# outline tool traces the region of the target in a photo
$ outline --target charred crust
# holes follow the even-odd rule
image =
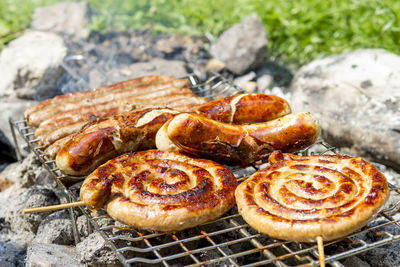
[[[222,178],[222,182],[224,186],[231,187],[236,187],[237,183],[237,181],[232,172],[224,168],[218,168],[216,171],[218,176]]]
[[[297,164],[295,165],[291,165],[290,168],[293,169],[301,171],[305,171],[309,170],[310,166],[302,164]]]

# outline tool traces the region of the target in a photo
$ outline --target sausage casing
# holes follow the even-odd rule
[[[292,152],[300,150],[314,143],[318,138],[321,131],[321,127],[319,121],[307,112],[301,112],[287,115],[270,121],[248,125],[234,125],[223,123],[200,116],[196,114],[187,113],[179,114],[169,122],[167,133],[170,140],[180,149],[184,151],[198,156],[205,157],[224,163],[246,165],[262,160],[266,160],[272,151],[279,150],[286,152]]]

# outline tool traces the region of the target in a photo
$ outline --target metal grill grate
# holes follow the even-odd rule
[[[150,264],[163,266],[184,265],[196,266],[205,265],[250,266],[315,266],[319,264],[316,244],[312,244],[275,240],[253,230],[239,215],[235,205],[223,218],[190,229],[173,233],[163,233],[134,230],[112,219],[102,210],[95,212],[85,208],[79,207],[86,216],[93,230],[99,232],[124,266],[146,266]],[[390,184],[391,196],[387,208],[382,211],[367,226],[345,238],[325,244],[326,262],[334,266],[343,266],[337,260],[377,247],[400,240],[400,221],[393,217],[397,212],[400,205],[400,190],[394,186]],[[10,120],[10,125],[14,136],[14,140],[17,146],[17,133],[23,138],[28,146],[38,157],[45,167],[52,175],[68,197],[70,201],[75,201],[78,197],[75,192],[67,187],[71,182],[76,182],[77,178],[65,176],[57,169],[54,161],[48,159],[37,145],[38,140],[34,136],[34,130],[28,126],[25,120]],[[197,93],[210,98],[236,94],[239,90],[222,77],[215,75],[203,83],[199,83],[195,76],[188,77],[192,84],[193,90]],[[311,153],[319,154],[336,153],[335,148],[321,140],[299,154],[307,155]],[[231,168],[233,172],[240,182],[260,168],[265,168],[267,164],[259,166],[252,166],[245,168]],[[76,242],[80,240],[76,227],[76,222],[71,208],[71,217],[74,222],[74,230]]]

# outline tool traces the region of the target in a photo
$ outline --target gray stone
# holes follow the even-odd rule
[[[93,233],[81,242],[77,244],[76,248],[80,256],[81,261],[90,266],[121,266],[116,255],[106,244],[104,240],[99,233]]]
[[[26,108],[35,104],[35,101],[30,101],[18,99],[0,98],[0,131],[4,133],[4,137],[6,138],[4,142],[8,142],[14,144],[10,127],[9,122],[9,118],[16,120],[23,118],[23,112]],[[24,140],[17,135],[18,139],[17,138],[19,145],[24,144]],[[1,84],[1,79],[0,82]]]
[[[210,52],[213,57],[225,63],[229,70],[236,74],[242,74],[251,69],[258,67],[264,60],[266,55],[268,42],[266,37],[266,33],[261,20],[256,13],[245,18],[238,24],[229,29],[223,33],[211,47]]]
[[[257,91],[257,83],[253,81],[248,81],[250,82],[247,82],[240,87],[246,92],[249,93],[256,93]]]
[[[225,69],[226,65],[225,63],[216,59],[210,59],[207,63],[205,67],[205,70],[208,71],[220,72],[221,71],[224,69]]]
[[[77,228],[79,235],[85,237],[89,235],[89,227],[87,217],[84,215],[80,216],[76,219]]]
[[[25,266],[24,261],[25,261],[26,253],[26,248],[18,246],[19,245],[14,244],[11,242],[7,243],[3,242],[0,242],[0,266],[5,267]]]
[[[274,86],[276,87],[270,88],[272,89],[267,89],[263,91],[259,91],[262,93],[271,95],[275,95],[280,97],[288,101],[291,99],[291,92],[287,91],[286,88],[282,87]]]
[[[0,203],[5,203],[8,205],[0,205],[0,240],[9,241],[11,239],[15,246],[21,247],[25,247],[34,239],[34,234],[31,229],[31,224],[27,222],[27,221],[23,212],[25,201],[27,189],[26,188],[22,188],[17,184],[13,184],[12,186],[0,193]]]
[[[42,207],[59,204],[60,202],[54,191],[44,188],[33,188],[28,189],[27,194],[25,205],[25,209],[30,208],[38,207]],[[43,212],[26,214],[26,219],[32,226],[32,232],[36,232],[40,223],[49,215],[53,212],[49,211],[47,212]]]
[[[90,10],[89,5],[85,2],[79,2],[75,3],[71,2],[65,2],[63,3],[58,3],[54,5],[35,9],[35,10],[32,16],[32,28],[36,30],[53,32],[58,33],[64,33],[75,36],[79,38],[88,38],[90,31],[85,27],[89,20],[90,14]]]
[[[89,75],[89,82],[90,88],[99,88],[107,85],[108,81],[109,82],[106,76],[97,69],[94,69],[90,71],[88,77]]]
[[[56,91],[56,81],[63,71],[60,64],[68,51],[61,37],[53,33],[36,31],[28,31],[25,34],[9,43],[9,45],[0,53],[0,73],[2,73],[2,79],[0,79],[0,96],[11,96],[30,99],[40,99],[52,97]]]
[[[14,147],[10,142],[10,141],[0,129],[0,163],[8,162],[9,163],[13,162],[17,160],[17,157],[15,152]],[[1,171],[2,171],[1,167],[0,170]]]
[[[34,153],[30,153],[22,162],[18,162],[11,164],[1,172],[2,176],[17,184],[19,187],[28,188],[36,184],[43,184],[50,188],[55,188],[56,184],[54,180],[50,179],[51,176],[43,166],[41,166],[39,161]]]
[[[28,248],[27,252],[26,267],[42,267],[46,266],[50,267],[54,266],[61,267],[80,267],[85,265],[81,264],[77,253],[76,252],[74,247],[51,244],[34,243]]]
[[[35,239],[35,242],[40,243],[51,244],[68,245],[72,245],[74,242],[73,232],[72,227],[72,223],[69,215],[68,210],[62,210],[54,213],[46,217],[41,223],[38,228]]]
[[[4,178],[0,173],[0,194],[3,190],[4,191],[10,187],[15,183],[9,180],[10,179]]]
[[[272,75],[269,75],[265,74],[263,75],[257,79],[257,86],[259,91],[262,92],[263,92],[269,89],[272,89],[274,83],[274,79]]]
[[[184,47],[184,44],[178,35],[173,35],[167,39],[165,39],[163,38],[158,40],[155,45],[156,49],[167,54],[174,52],[174,50],[179,49]]]
[[[168,75],[176,77],[180,77],[184,76],[188,74],[185,62],[181,61],[173,60],[166,60],[159,58],[155,58],[148,62],[142,62],[133,64],[123,69],[118,71],[127,77],[131,77],[132,78],[141,76],[152,75]]]
[[[55,184],[54,180],[50,180],[47,171],[39,165],[33,153],[32,153],[20,163],[14,163],[9,165],[1,174],[1,178],[9,181],[12,185],[0,192],[0,203],[7,203],[7,205],[0,205],[0,240],[12,240],[15,246],[26,247],[34,238],[34,234],[35,226],[38,222],[39,218],[33,218],[29,215],[24,215],[23,210],[27,207],[26,200],[30,206],[29,198],[39,200],[40,198],[35,197],[36,193],[42,193],[46,192],[45,188],[50,189],[54,188]],[[42,182],[43,185],[39,186]]]
[[[348,148],[351,154],[363,156],[375,160],[399,166],[400,159],[400,86],[398,82],[400,78],[400,57],[381,49],[361,49],[316,60],[302,67],[296,74],[291,85],[292,94],[291,103],[295,111],[307,110],[311,112],[321,120],[324,138],[335,146]]]
[[[369,251],[364,253],[359,256],[362,260],[370,264],[370,266],[379,267],[387,267],[400,266],[400,259],[398,251],[399,247],[397,246],[396,248],[380,247],[373,249],[369,250]]]
[[[364,261],[360,259],[356,256],[352,256],[348,258],[347,258],[342,262],[345,267],[371,267],[371,265]]]
[[[235,84],[240,87],[248,82],[253,80],[256,76],[256,73],[252,71],[244,75],[238,77],[234,79],[234,84]]]

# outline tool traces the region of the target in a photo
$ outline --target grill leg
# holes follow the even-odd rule
[[[15,133],[15,129],[13,121],[10,117],[9,119],[9,123],[13,139],[16,152],[18,162],[22,162],[22,157],[19,145],[18,144],[17,138]]]
[[[74,211],[72,207],[70,209],[69,207],[70,218],[71,216],[72,228],[74,237],[75,245],[79,243],[81,241],[80,238],[77,228],[77,223]],[[68,202],[73,202],[74,200],[69,195],[67,196]]]

